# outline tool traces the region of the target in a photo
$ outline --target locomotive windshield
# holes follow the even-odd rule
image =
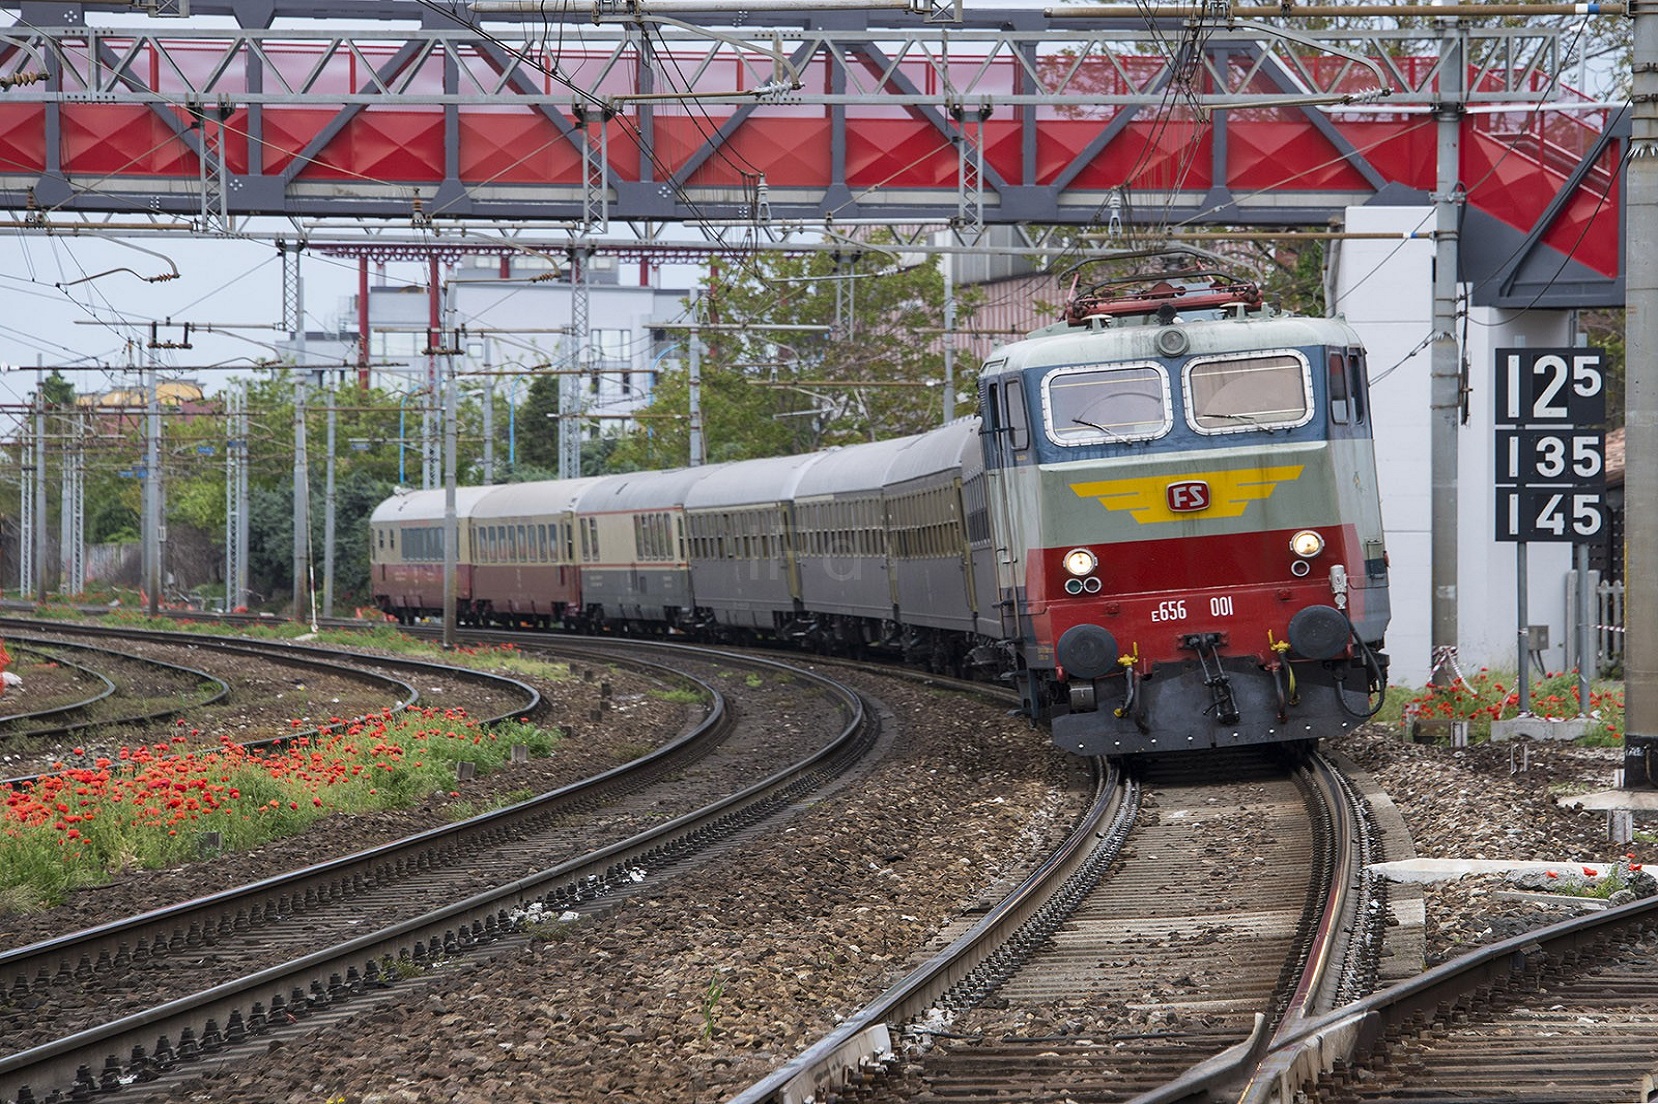
[[[1186,368],[1186,402],[1192,426],[1201,432],[1216,433],[1295,427],[1310,419],[1310,376],[1306,360],[1299,354],[1287,351],[1236,357],[1193,360]]]
[[[1143,364],[1106,367],[1096,366],[1063,369],[1048,376],[1044,382],[1043,395],[1049,437],[1057,443],[1070,445],[1111,441],[1145,440],[1163,435],[1172,424],[1168,377],[1160,366]]]

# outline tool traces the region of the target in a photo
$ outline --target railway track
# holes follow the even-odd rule
[[[57,700],[39,709],[18,709],[0,718],[0,743],[8,757],[9,784],[17,784],[62,762],[71,765],[109,755],[122,744],[137,745],[173,736],[172,723],[184,717],[210,740],[222,734],[252,745],[315,734],[368,712],[431,703],[467,702],[469,714],[481,722],[538,713],[542,705],[539,693],[523,682],[496,674],[403,656],[384,656],[295,643],[223,638],[189,632],[152,632],[97,625],[67,625],[0,617],[0,637],[54,663],[73,662],[80,673],[67,683],[89,688],[72,701]],[[15,707],[32,699],[15,695],[0,700]]]
[[[146,1084],[159,1093],[177,1077],[199,1075],[199,1060],[229,1061],[249,1047],[268,1048],[268,1031],[396,988],[399,980],[474,950],[558,926],[596,906],[634,891],[637,884],[800,798],[867,748],[873,731],[856,697],[830,683],[751,661],[749,683],[775,679],[774,707],[736,718],[707,678],[700,680],[709,716],[656,753],[575,786],[400,843],[135,919],[0,954],[0,978],[8,979],[0,1007],[0,1101]],[[732,657],[707,656],[706,675],[731,672]],[[811,719],[824,714],[838,719],[826,728]],[[693,661],[676,652],[680,669]]]
[[[1170,991],[1166,1003],[1182,1021],[1172,1024],[1156,1002],[1121,1000],[1117,1006],[1144,1039],[1112,1038],[1111,1049],[1121,1054],[1137,1044],[1170,1052],[1168,1068],[1146,1068],[1141,1082],[1111,1085],[1107,1094],[1063,1069],[1066,1095],[1075,1100],[1118,1100],[1130,1089],[1149,1087],[1145,1100],[1216,1099],[1284,1102],[1498,1100],[1531,1102],[1643,1099],[1653,1038],[1646,1008],[1652,1006],[1641,966],[1658,947],[1648,931],[1605,941],[1578,938],[1576,949],[1538,951],[1544,937],[1534,933],[1473,971],[1462,989],[1442,979],[1432,997],[1378,994],[1351,1008],[1320,1014],[1319,1008],[1366,991],[1366,981],[1336,983],[1330,996],[1281,995],[1283,1027],[1274,1038],[1265,1028],[1254,1036],[1254,1046],[1211,1058],[1183,1080],[1176,1076],[1204,1046],[1214,1050],[1241,1036],[1211,1023],[1193,1023],[1197,1016],[1220,1017],[1187,992]],[[985,1059],[985,1092],[1027,1092],[1033,1101],[1044,1097],[1004,1075],[1022,1053],[1071,1050],[1104,1051],[1094,1025],[1057,990],[1020,972],[988,986],[977,1010],[957,1012],[953,1018],[927,1021],[909,1038],[890,1025],[887,1039],[898,1039],[890,1076],[875,1078],[868,1063],[857,1077],[872,1076],[863,1099],[904,1099],[903,1090],[941,1093],[947,1086],[937,1064],[945,1055],[1001,1047],[1009,1057]],[[356,982],[343,973],[335,997],[324,979],[321,998],[305,986],[297,1007],[290,989],[283,1015],[300,1010],[299,1027],[350,1012],[374,995],[361,967]],[[1240,834],[1210,831],[1185,853],[1180,892],[1205,885],[1216,868],[1248,872],[1215,849],[1216,839]],[[1159,820],[1175,824],[1207,816],[1229,817],[1206,804],[1185,812],[1154,790],[1150,799]],[[239,1051],[225,1045],[203,1062],[176,1065],[150,1087],[156,1094]],[[1261,1063],[1255,1084],[1220,1093],[1217,1084],[1240,1085],[1241,1071]],[[1071,946],[1071,961],[1058,972],[1086,975],[1092,968]],[[1306,959],[1346,957],[1338,934],[1328,950],[1309,950]],[[589,655],[601,667],[617,656],[603,640]],[[715,660],[725,684],[732,684],[734,657]],[[89,1062],[88,1075],[94,1083],[128,1076],[105,1073]],[[1142,972],[1135,981],[1154,996],[1159,980]],[[1055,1078],[1055,1069],[1029,1063],[1032,1078]],[[1124,853],[1129,861],[1151,853],[1135,842]],[[633,891],[630,881],[612,887],[609,900]],[[1061,925],[1054,945],[1076,938],[1075,932]],[[216,955],[218,944],[206,944],[185,954]],[[1087,922],[1123,924],[1122,913]],[[445,954],[427,952],[427,965],[441,964]],[[1215,954],[1217,945],[1192,947],[1196,954]],[[1142,896],[1152,896],[1162,882],[1142,886]],[[1251,1017],[1237,1016],[1247,1039]],[[1111,997],[1095,998],[1094,1006],[1111,1007]],[[1154,853],[1175,852],[1175,838]],[[507,940],[496,940],[485,953],[495,953]],[[0,991],[16,983],[0,974]],[[864,1039],[845,1048],[856,1056]],[[1201,1028],[1212,1036],[1200,1045]],[[265,1034],[254,1049],[269,1045]],[[10,1032],[0,1019],[0,1037]]]
[[[1452,1101],[1497,1104],[1601,1104],[1658,1099],[1658,985],[1650,966],[1658,947],[1658,899],[1651,898],[1583,916],[1488,946],[1310,1022],[1275,1046],[1248,1104],[1438,1104]]]
[[[735,1098],[736,1104],[831,1098],[856,1086],[866,1101],[1070,1100],[1182,1099],[1217,1085],[1243,1082],[1275,1031],[1298,1022],[1341,989],[1340,976],[1362,970],[1364,940],[1339,936],[1351,900],[1360,880],[1345,792],[1321,762],[1294,774],[1257,756],[1226,756],[1225,768],[1182,761],[1150,766],[1148,778],[1102,781],[1090,812],[1065,846],[1030,881],[910,977],[799,1058]]]
[[[0,713],[0,739],[9,747],[20,746],[31,738],[58,738],[94,728],[134,726],[161,721],[189,711],[207,708],[231,694],[226,681],[202,670],[109,647],[78,643],[73,640],[11,633],[7,637],[15,659],[33,657],[36,664],[63,672],[65,676],[45,703],[30,709],[13,708],[24,704],[23,696],[13,693]],[[40,699],[38,694],[30,699],[31,705]]]

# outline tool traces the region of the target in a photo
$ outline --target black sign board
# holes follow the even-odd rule
[[[1604,432],[1605,410],[1604,353],[1592,348],[1520,348],[1496,350],[1495,423],[1496,540],[1510,542],[1582,542],[1598,536],[1604,527]]]

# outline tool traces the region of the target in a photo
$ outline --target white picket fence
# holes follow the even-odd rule
[[[1594,605],[1590,645],[1593,649],[1593,669],[1598,676],[1607,676],[1620,669],[1623,661],[1625,634],[1625,586],[1623,582],[1602,582],[1598,572],[1590,572],[1590,584]],[[1576,572],[1568,572],[1566,582],[1568,624],[1576,623]],[[1573,634],[1568,633],[1567,668],[1577,667],[1572,642]]]

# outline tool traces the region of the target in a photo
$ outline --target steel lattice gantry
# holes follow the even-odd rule
[[[66,219],[140,220],[196,233],[222,232],[249,215],[281,215],[303,220],[383,220],[390,226],[543,224],[590,236],[615,219],[639,225],[695,224],[711,235],[781,235],[789,224],[983,224],[1324,226],[1348,205],[1427,202],[1435,184],[1435,115],[1442,83],[1433,32],[1341,32],[1341,45],[1246,21],[1197,27],[1062,18],[1031,10],[978,12],[946,24],[902,12],[837,11],[751,14],[739,24],[697,26],[664,17],[485,18],[401,0],[332,3],[195,3],[188,21],[119,17],[70,4],[22,3],[0,38],[0,193],[14,228],[62,228]],[[1570,306],[1622,303],[1619,168],[1628,126],[1622,113],[1577,103],[1558,83],[1560,39],[1555,29],[1456,28],[1466,67],[1462,88],[1463,272],[1480,304]]]

